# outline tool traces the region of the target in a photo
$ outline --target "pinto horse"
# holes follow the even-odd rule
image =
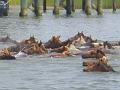
[[[79,48],[84,45],[91,45],[91,43],[96,42],[96,40],[92,40],[91,36],[89,37],[90,36],[85,36],[83,32],[79,33],[79,31],[76,35],[70,38],[69,39],[62,42],[64,44],[68,44],[68,42],[74,43],[74,45],[78,48]]]

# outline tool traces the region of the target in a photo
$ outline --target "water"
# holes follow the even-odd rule
[[[108,73],[94,72],[87,73],[82,71],[83,67],[82,66],[83,59],[80,57],[56,58],[40,58],[40,56],[31,56],[23,58],[18,58],[17,60],[13,61],[0,61],[0,90],[119,90],[120,86],[120,65],[119,67],[120,61],[120,56],[118,55],[110,55],[109,58],[110,58],[110,62],[109,62],[117,72],[115,73],[110,72]],[[28,38],[33,35],[44,42],[48,40],[53,35],[61,35],[61,40],[65,40],[74,35],[78,32],[84,31],[85,34],[90,35],[94,38],[97,38],[101,40],[120,40],[120,24],[120,13],[113,14],[109,11],[104,11],[106,12],[104,16],[102,17],[97,16],[95,12],[92,16],[88,17],[83,14],[78,10],[73,17],[69,17],[67,18],[64,11],[61,11],[61,15],[57,18],[52,15],[51,11],[49,11],[40,18],[39,19],[35,18],[31,12],[30,13],[29,17],[25,18],[19,18],[18,15],[18,11],[16,10],[12,10],[9,16],[5,18],[0,18],[0,34],[1,36],[10,35],[10,37],[16,40],[22,40],[26,38]],[[8,44],[0,44],[0,47],[7,47],[10,45]]]

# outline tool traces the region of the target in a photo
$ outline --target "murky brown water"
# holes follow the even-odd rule
[[[119,90],[120,84],[120,56],[118,55],[113,55],[108,57],[110,58],[110,63],[117,72],[115,73],[109,72],[111,73],[88,73],[82,72],[83,67],[82,66],[82,61],[81,57],[64,58],[60,59],[54,58],[41,58],[38,56],[31,56],[23,58],[19,58],[15,61],[0,61],[0,90]],[[52,35],[61,35],[61,40],[64,40],[74,35],[79,31],[79,32],[84,31],[85,34],[90,35],[94,38],[97,38],[101,40],[120,40],[120,13],[112,14],[111,12],[107,11],[103,17],[99,17],[94,13],[91,17],[87,17],[78,10],[73,17],[66,17],[64,11],[61,11],[61,16],[57,18],[52,15],[51,11],[49,11],[40,18],[38,19],[35,18],[31,12],[28,18],[19,18],[18,16],[18,12],[16,9],[15,11],[11,11],[9,16],[5,18],[0,18],[0,34],[1,36],[10,35],[13,39],[17,40],[21,40],[30,36],[33,35],[40,39],[44,42],[48,40]],[[9,45],[0,44],[0,47],[6,47]]]

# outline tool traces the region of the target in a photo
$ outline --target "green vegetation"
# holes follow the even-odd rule
[[[20,2],[20,0],[12,0],[11,2],[10,0],[10,5],[18,5]]]
[[[112,8],[112,0],[103,0],[103,6],[104,8]],[[75,0],[75,6],[76,8],[81,8],[81,6],[82,4],[81,3],[82,3],[82,0]],[[20,0],[13,0],[10,2],[10,5],[19,5],[20,2]],[[47,0],[47,6],[53,6],[54,5],[54,0]],[[116,0],[116,3],[117,3],[117,8],[120,8],[120,0]],[[28,0],[31,1],[31,0]],[[95,1],[95,0],[94,1]],[[97,1],[97,0],[96,0]]]

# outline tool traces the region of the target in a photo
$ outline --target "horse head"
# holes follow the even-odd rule
[[[107,65],[108,59],[106,56],[101,57],[103,58],[99,58],[99,64],[102,64]]]
[[[49,41],[45,43],[45,47],[48,48],[52,48],[52,49],[61,47],[62,46],[62,42],[60,40],[60,36],[53,36]]]
[[[31,43],[35,43],[36,41],[35,37],[33,36],[32,36],[27,40],[31,42]]]

